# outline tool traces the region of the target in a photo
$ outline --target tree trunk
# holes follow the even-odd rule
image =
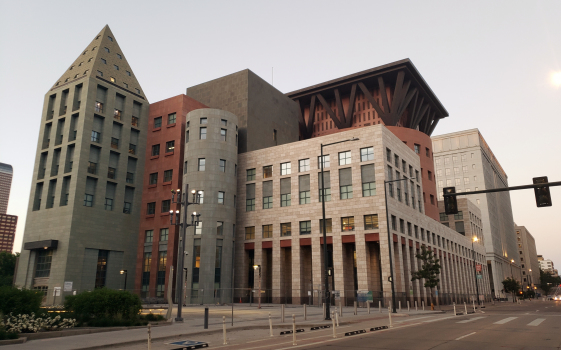
[[[432,288],[430,288],[430,294],[429,292],[431,305],[431,310],[434,310],[433,297],[432,292]]]

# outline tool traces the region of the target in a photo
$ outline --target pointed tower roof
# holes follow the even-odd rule
[[[64,73],[53,86],[51,90],[61,87],[76,80],[92,76],[97,76],[146,99],[143,91],[133,72],[108,25],[106,25]]]

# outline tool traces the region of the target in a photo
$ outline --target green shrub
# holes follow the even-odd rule
[[[161,315],[157,315],[150,313],[148,314],[140,316],[147,321],[153,322],[154,321],[162,321],[166,319]]]
[[[25,289],[21,289],[9,286],[0,287],[0,312],[7,315],[11,313],[15,315],[20,314],[29,314],[34,313],[39,314],[42,300],[44,295],[43,292]]]
[[[111,320],[119,320],[136,321],[141,308],[141,301],[138,295],[126,291],[122,291],[100,288],[90,292],[83,292],[73,296],[66,296],[64,305],[66,311],[73,312],[77,319],[82,322],[85,321],[90,325],[90,320],[94,318],[100,321],[104,319]]]
[[[0,340],[17,339],[18,339],[19,335],[17,333],[11,332],[7,332],[4,328],[0,328]]]

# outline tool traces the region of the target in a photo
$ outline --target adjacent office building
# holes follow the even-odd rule
[[[11,165],[3,163],[0,163],[0,214],[6,214],[9,200],[9,197],[13,175],[13,169]]]
[[[141,204],[149,104],[131,68],[110,29],[106,25],[46,93],[43,109],[22,250],[15,284],[22,287],[51,291],[47,297],[47,303],[55,302],[68,293],[92,289],[98,287],[123,288],[125,281],[119,270],[135,271],[135,267]]]
[[[508,187],[508,177],[483,137],[477,129],[463,131],[432,137],[437,185],[440,201],[442,198],[443,187],[455,187],[457,192],[463,192]],[[511,267],[515,270],[514,276],[520,276],[520,255],[517,249],[512,210],[509,191],[485,194],[471,195],[467,198],[476,203],[481,211],[481,218],[492,292],[498,298],[503,287],[501,282],[507,277],[511,276]]]
[[[518,250],[520,257],[522,280],[522,287],[525,289],[531,289],[539,283],[540,273],[539,274],[540,265],[539,260],[538,262],[536,247],[534,238],[526,228],[527,227],[515,225],[514,229],[516,232]]]

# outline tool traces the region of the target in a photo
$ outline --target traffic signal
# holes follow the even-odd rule
[[[456,196],[444,196],[445,213],[448,215],[455,214],[459,213],[458,212],[458,207],[457,203]],[[455,194],[455,187],[447,187],[443,189],[443,191],[444,195],[449,194]]]
[[[552,206],[551,195],[550,196],[549,186],[542,186],[544,187],[540,187],[534,188],[537,207],[543,207]],[[547,176],[543,176],[545,177],[539,177],[533,178],[533,183],[536,184],[548,183],[548,179]]]

